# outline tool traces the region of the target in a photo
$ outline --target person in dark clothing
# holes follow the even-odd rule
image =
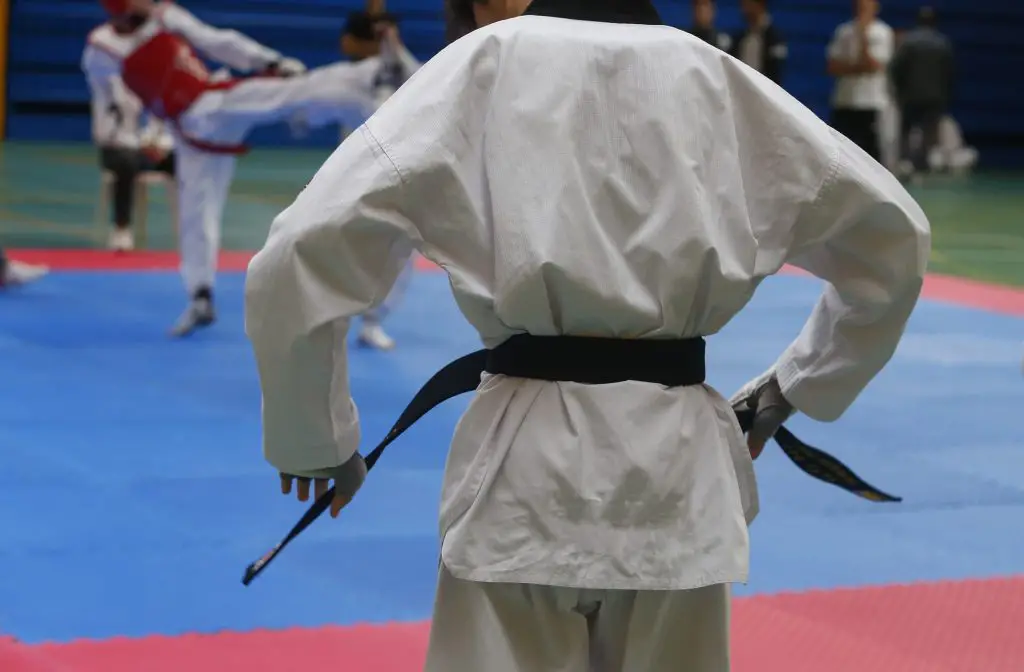
[[[953,49],[949,39],[937,29],[937,19],[934,9],[924,6],[919,12],[917,26],[906,34],[890,63],[889,74],[900,115],[901,172],[911,174],[927,170],[929,152],[937,144],[939,124],[949,107],[953,85]],[[920,141],[913,144],[912,139],[915,134],[920,134]]]
[[[732,45],[732,38],[726,33],[717,29],[714,25],[716,7],[714,0],[692,0],[693,18],[693,24],[689,32],[695,36],[716,47],[728,53]]]
[[[116,145],[100,145],[99,150],[99,163],[103,169],[113,174],[114,180],[111,196],[114,232],[111,238],[111,247],[124,252],[135,245],[125,236],[130,230],[135,191],[135,183],[142,172],[161,172],[171,177],[175,176],[175,164],[174,153],[169,149],[151,145],[142,148]]]
[[[735,36],[732,47],[732,55],[767,77],[777,84],[781,85],[785,63],[788,56],[788,46],[782,34],[773,22],[767,8],[767,0],[741,0],[741,11],[748,26]]]
[[[385,12],[375,13],[369,10],[364,10],[351,12],[348,16],[341,35],[341,50],[343,55],[354,61],[359,61],[379,55],[381,47],[381,32],[384,27],[397,25],[397,20],[395,16]]]

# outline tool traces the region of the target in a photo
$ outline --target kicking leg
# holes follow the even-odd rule
[[[375,109],[374,88],[381,65],[375,58],[359,63],[339,63],[314,69],[306,73],[288,78],[258,77],[245,80],[227,90],[206,92],[179,122],[186,137],[215,143],[240,144],[254,127],[300,119],[305,126],[312,128],[345,121],[361,124]]]

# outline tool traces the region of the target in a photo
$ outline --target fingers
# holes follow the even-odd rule
[[[778,415],[770,412],[759,412],[755,417],[753,424],[747,435],[747,439],[748,449],[751,455],[752,459],[757,459],[763,451],[767,443],[772,437],[778,429],[782,422],[778,421]]]
[[[311,479],[309,478],[300,477],[297,479],[298,483],[298,497],[299,501],[304,502],[308,501],[309,498]]]
[[[281,494],[290,495],[292,491],[293,482],[298,481],[297,496],[299,501],[304,502],[309,500],[311,482],[313,486],[313,494],[315,499],[318,499],[327,493],[330,487],[330,479],[313,479],[301,477],[297,478],[293,476],[285,474],[279,474]]]
[[[767,442],[753,435],[748,435],[747,446],[752,459],[755,460],[760,456],[764,449]]]
[[[350,499],[341,494],[337,489],[332,500],[330,514],[332,518],[337,518],[343,508],[349,503]]]

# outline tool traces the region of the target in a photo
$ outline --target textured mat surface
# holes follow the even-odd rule
[[[423,654],[434,583],[438,491],[448,438],[466,400],[453,401],[432,414],[392,448],[343,521],[317,524],[250,590],[240,587],[241,570],[288,529],[302,508],[276,495],[276,479],[259,456],[259,396],[255,372],[242,329],[242,275],[226,271],[218,283],[221,323],[183,343],[164,336],[184,301],[173,255],[14,251],[11,256],[63,268],[36,285],[0,296],[0,484],[0,671],[140,672],[289,669],[331,663],[345,670],[413,671]],[[794,431],[839,456],[874,484],[906,497],[900,506],[873,505],[809,480],[773,451],[758,462],[763,513],[753,527],[753,573],[750,585],[736,587],[736,670],[842,672],[846,670],[995,672],[1024,670],[1019,632],[1022,579],[975,580],[1024,575],[1024,536],[1015,533],[1024,514],[1024,452],[1018,419],[1024,400],[1021,360],[1024,303],[1019,292],[936,277],[890,366],[840,422],[826,426],[795,418]],[[420,273],[388,325],[400,346],[391,354],[352,349],[351,375],[367,441],[383,434],[415,389],[441,364],[480,346],[459,315],[442,274]],[[709,344],[710,382],[727,394],[771,363],[801,326],[819,290],[815,281],[790,275],[767,282],[747,311]],[[225,254],[225,271],[243,269],[250,255]]]

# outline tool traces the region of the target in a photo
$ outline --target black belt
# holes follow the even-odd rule
[[[678,340],[631,340],[573,337],[539,337],[518,334],[492,350],[480,350],[451,362],[435,374],[416,394],[386,436],[365,458],[367,468],[372,469],[386,448],[425,414],[448,399],[478,389],[482,373],[504,374],[513,377],[588,384],[605,384],[628,381],[648,382],[672,387],[698,385],[705,381],[705,341],[701,338]],[[865,482],[836,458],[801,441],[784,427],[780,427],[773,438],[798,468],[813,477],[874,502],[900,502],[900,498],[884,493]],[[333,487],[315,501],[282,541],[261,558],[248,567],[243,578],[243,585],[249,585],[288,544],[329,508],[334,492]],[[745,432],[752,426],[754,410],[736,412],[739,427]]]

